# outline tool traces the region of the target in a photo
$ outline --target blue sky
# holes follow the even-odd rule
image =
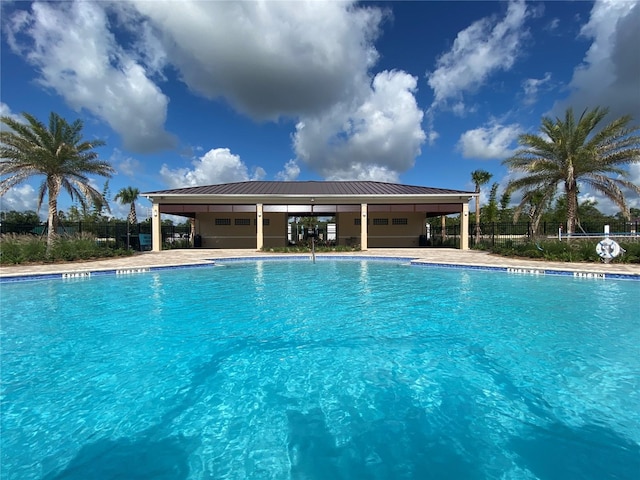
[[[87,138],[101,138],[108,143],[98,151],[118,171],[110,181],[111,198],[125,185],[146,191],[249,180],[374,180],[472,191],[470,173],[478,168],[491,172],[501,191],[511,176],[500,162],[514,151],[518,134],[537,131],[542,115],[560,116],[569,105],[578,113],[587,107],[606,106],[612,110],[609,119],[630,113],[640,123],[640,3],[636,1],[468,2],[312,2],[120,1],[110,2],[2,2],[2,32],[0,110],[4,116],[30,112],[45,121],[52,110],[71,120],[83,119]],[[2,198],[2,210],[34,209],[38,180],[17,187]],[[594,199],[602,211],[616,213],[610,203],[583,187],[581,200]],[[630,165],[631,178],[640,184],[640,164]],[[128,210],[111,201],[114,215],[124,218]],[[140,199],[138,216],[147,216],[150,202]],[[59,199],[61,209],[72,204],[64,192]],[[640,207],[638,196],[629,196],[631,206]],[[101,191],[105,179],[97,177],[94,185]],[[485,201],[491,184],[482,191]]]

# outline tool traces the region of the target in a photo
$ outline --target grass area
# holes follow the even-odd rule
[[[46,238],[28,234],[5,234],[0,236],[0,265],[10,265],[32,263],[50,263],[118,257],[132,255],[134,251],[118,248],[112,244],[101,242],[97,242],[96,237],[90,234],[85,233],[71,236],[57,236],[48,256],[46,250]]]
[[[536,242],[518,243],[508,241],[500,245],[494,246],[479,244],[477,248],[507,257],[519,257],[562,262],[573,262],[602,263],[603,261],[596,252],[597,239],[572,239],[571,241],[543,240]],[[621,254],[608,263],[629,264],[640,263],[640,241],[630,239],[628,240],[617,240],[622,250]]]

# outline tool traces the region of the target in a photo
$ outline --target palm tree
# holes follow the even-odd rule
[[[530,233],[532,238],[535,238],[538,232],[538,228],[543,215],[546,210],[551,204],[556,192],[556,185],[550,187],[545,189],[533,190],[528,190],[524,192],[521,202],[514,210],[513,222],[517,222],[519,217],[523,210],[525,210],[531,222]],[[510,194],[509,190],[506,191]]]
[[[114,198],[116,201],[120,201],[121,205],[130,204],[130,211],[128,215],[128,220],[131,225],[137,224],[137,217],[135,203],[138,199],[140,193],[138,188],[130,187],[121,188]]]
[[[507,187],[510,192],[523,189],[527,192],[540,191],[546,199],[549,195],[555,196],[558,185],[563,185],[567,200],[567,234],[575,233],[579,187],[580,182],[603,194],[619,207],[625,218],[629,219],[629,211],[623,190],[625,188],[640,194],[640,187],[628,180],[629,174],[623,166],[640,162],[640,137],[636,134],[640,127],[630,126],[631,116],[622,116],[596,131],[598,125],[608,113],[608,109],[597,107],[591,110],[585,110],[576,123],[572,108],[567,109],[564,119],[543,117],[539,135],[521,134],[518,141],[522,148],[504,162],[512,171],[524,173],[522,177],[511,181]]]
[[[127,248],[130,248],[130,225],[134,225],[137,224],[137,218],[135,206],[135,202],[138,198],[139,194],[139,189],[130,186],[120,189],[114,198],[117,202],[119,200],[122,205],[130,204],[130,211],[128,215],[127,234]]]
[[[108,205],[100,192],[90,185],[89,174],[110,177],[114,170],[109,163],[99,160],[98,155],[93,149],[105,144],[100,140],[86,141],[82,139],[83,122],[78,119],[71,124],[54,112],[50,114],[48,127],[28,113],[22,113],[26,124],[7,116],[0,117],[0,121],[11,129],[0,131],[0,176],[8,176],[0,181],[0,196],[5,194],[11,188],[34,176],[45,176],[38,190],[37,208],[41,207],[45,194],[48,194],[48,221],[47,254],[51,249],[58,222],[57,200],[61,189],[66,190],[73,200],[75,196],[83,206],[96,201],[104,201],[108,211]]]
[[[475,200],[475,241],[476,245],[479,241],[480,233],[480,190],[481,186],[489,182],[492,177],[492,174],[486,171],[482,170],[476,170],[471,173],[472,180],[475,185],[475,191],[476,195]]]

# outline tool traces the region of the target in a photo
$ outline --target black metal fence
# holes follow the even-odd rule
[[[556,223],[542,222],[535,233],[530,222],[489,222],[480,224],[480,235],[476,243],[475,224],[469,224],[469,246],[485,245],[492,246],[536,241],[547,238],[567,239],[566,228]],[[95,236],[97,240],[119,248],[124,248],[128,245],[137,249],[137,239],[140,234],[151,234],[151,222],[145,222],[133,225],[117,221],[100,223],[88,222],[64,222],[59,225],[57,233],[63,235],[89,233]],[[579,237],[598,238],[604,235],[605,225],[609,225],[609,236],[614,237],[624,237],[629,240],[640,241],[640,221],[636,220],[631,222],[604,222],[584,221],[571,237]],[[442,226],[439,220],[428,223],[426,235],[420,237],[420,245],[428,247],[460,247],[460,227],[459,223]],[[162,241],[165,247],[188,247],[194,245],[189,226],[161,225]],[[45,236],[47,232],[47,224],[18,224],[3,222],[0,225],[0,233],[28,234]]]
[[[124,248],[128,245],[133,248],[140,248],[138,239],[140,234],[151,234],[151,225],[148,221],[132,225],[125,222],[103,222],[99,223],[89,222],[62,222],[57,229],[57,235],[71,235],[87,233],[95,236],[98,241],[119,248]],[[185,247],[191,244],[189,226],[161,225],[162,241],[165,245],[179,245]],[[28,234],[42,236],[47,236],[47,224],[19,224],[3,222],[0,225],[0,234]]]
[[[469,224],[469,246],[486,245],[492,246],[527,242],[553,238],[563,240],[569,238],[603,238],[605,229],[605,225],[609,225],[609,236],[616,238],[618,237],[630,240],[640,241],[640,220],[630,222],[600,222],[592,221],[582,222],[575,233],[570,236],[567,235],[565,227],[556,223],[542,222],[538,227],[538,231],[534,232],[531,222],[489,222],[480,224],[480,234],[476,242],[476,224]],[[460,224],[447,225],[443,228],[440,222],[429,223],[425,246],[452,246],[459,247],[460,241]]]

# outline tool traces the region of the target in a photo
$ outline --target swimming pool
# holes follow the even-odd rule
[[[1,285],[2,407],[1,464],[3,479],[70,478],[262,479],[441,478],[569,479],[636,478],[640,467],[640,317],[638,313],[638,282],[517,275],[498,272],[418,267],[394,262],[354,261],[282,262],[233,262],[222,266],[126,275]]]

